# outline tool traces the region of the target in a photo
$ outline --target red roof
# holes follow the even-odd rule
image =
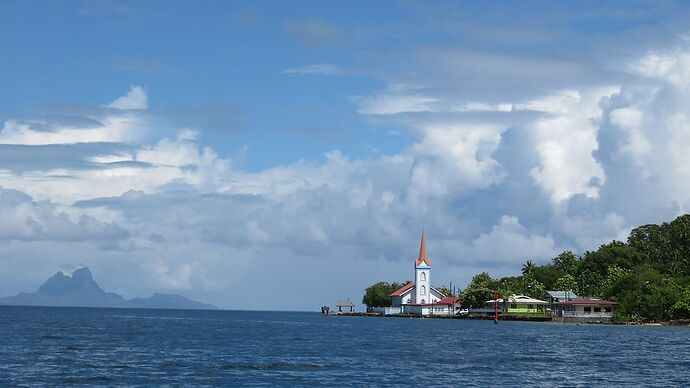
[[[430,266],[431,262],[430,258],[427,257],[426,250],[425,236],[425,232],[423,231],[421,240],[419,257],[417,258],[415,262],[415,266],[418,266],[423,262]]]
[[[433,304],[444,304],[451,305],[455,303],[459,298],[451,296],[447,296],[449,297],[445,297],[439,301]]]
[[[389,295],[391,297],[401,296],[402,295],[407,291],[413,287],[414,287],[415,283],[416,282],[409,282],[409,283],[397,290]]]
[[[569,301],[558,302],[554,304],[561,305],[617,305],[618,303],[616,302],[605,300],[586,298],[579,298]]]

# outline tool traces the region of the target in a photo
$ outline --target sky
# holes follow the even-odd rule
[[[672,220],[690,206],[690,3],[670,1],[493,2],[389,1],[366,2],[120,1],[9,1],[0,3],[0,297],[33,290],[53,273],[88,266],[101,287],[129,298],[158,292],[177,293],[227,309],[293,310],[314,311],[348,297],[359,304],[366,286],[379,281],[410,281],[422,230],[426,230],[433,285],[464,287],[475,273],[486,271],[495,277],[517,274],[525,260],[545,263],[565,249],[581,254],[613,239],[624,240],[633,226]]]

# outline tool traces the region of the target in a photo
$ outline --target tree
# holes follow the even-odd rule
[[[443,286],[439,286],[437,287],[433,287],[445,296],[451,296],[452,294],[452,293],[447,287]]]
[[[491,284],[495,282],[490,276],[487,272],[481,272],[473,277],[468,288],[490,288]]]
[[[601,246],[598,250],[591,252],[585,252],[578,272],[590,271],[598,274],[603,277],[606,276],[609,266],[614,265],[624,269],[630,269],[638,265],[648,261],[648,256],[633,247],[618,241],[614,241],[610,243]]]
[[[492,298],[493,288],[495,282],[488,273],[482,271],[482,273],[475,275],[468,286],[463,292],[461,297],[463,301],[463,305],[467,307],[479,308],[484,307],[486,301]]]
[[[569,274],[575,276],[577,272],[579,264],[579,260],[577,256],[571,251],[564,251],[552,260],[554,268],[564,273]]]
[[[527,274],[522,277],[522,294],[532,297],[537,299],[542,298],[545,292],[545,288],[543,284],[537,280],[532,274],[528,272]]]
[[[613,294],[613,290],[617,282],[621,279],[629,274],[631,270],[621,268],[615,265],[610,265],[607,271],[607,276],[603,280],[598,289],[596,293],[600,296],[606,298],[610,298]]]
[[[577,294],[583,296],[590,296],[595,294],[595,291],[599,289],[603,280],[603,276],[596,272],[589,270],[584,270],[579,273],[577,280],[578,280],[578,287]]]
[[[531,260],[527,260],[527,262],[523,265],[522,269],[522,273],[525,274],[531,273],[535,266],[534,262]]]
[[[565,273],[557,269],[551,264],[540,266],[536,266],[531,272],[535,279],[544,285],[545,289],[550,290],[556,289],[555,286],[555,282],[565,274]]]
[[[390,294],[405,285],[404,284],[395,282],[390,284],[385,282],[379,282],[367,288],[361,302],[369,307],[382,307],[391,305],[391,301]]]
[[[570,291],[575,292],[578,288],[577,281],[574,276],[569,274],[565,274],[556,281],[553,288],[554,290],[563,291]]]

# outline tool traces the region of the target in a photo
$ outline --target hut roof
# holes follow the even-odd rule
[[[348,299],[339,301],[336,305],[336,307],[353,307],[355,306],[349,298]]]

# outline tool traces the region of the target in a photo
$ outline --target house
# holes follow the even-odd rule
[[[567,290],[562,291],[546,291],[544,297],[549,303],[549,307],[555,315],[556,308],[555,303],[573,300],[579,298],[573,291]]]
[[[355,306],[349,298],[348,299],[339,301],[335,306],[337,311],[337,313],[354,313],[355,311]]]
[[[580,298],[572,291],[565,290],[567,291],[546,291],[545,297],[550,304],[556,303],[558,302],[574,300]]]
[[[517,295],[513,294],[505,300],[504,299],[490,300],[485,302],[488,306],[489,304],[492,308],[497,301],[502,315],[525,315],[542,316],[547,314],[548,312],[547,308],[548,302],[536,299],[523,295]]]
[[[427,254],[426,249],[425,232],[422,233],[419,255],[414,261],[415,281],[409,283],[390,294],[392,306],[385,308],[384,314],[398,314],[405,313],[423,315],[428,315],[437,313],[441,314],[445,311],[446,314],[454,310],[455,300],[443,299],[447,297],[435,288],[431,286],[431,261]]]
[[[610,322],[614,311],[618,303],[606,300],[591,298],[580,298],[572,300],[555,303],[555,316],[562,317],[563,322],[586,323],[599,323]]]
[[[443,298],[437,302],[429,304],[411,304],[405,306],[404,312],[410,314],[422,315],[426,316],[433,315],[454,315],[459,307],[460,305],[458,297],[449,296]]]

